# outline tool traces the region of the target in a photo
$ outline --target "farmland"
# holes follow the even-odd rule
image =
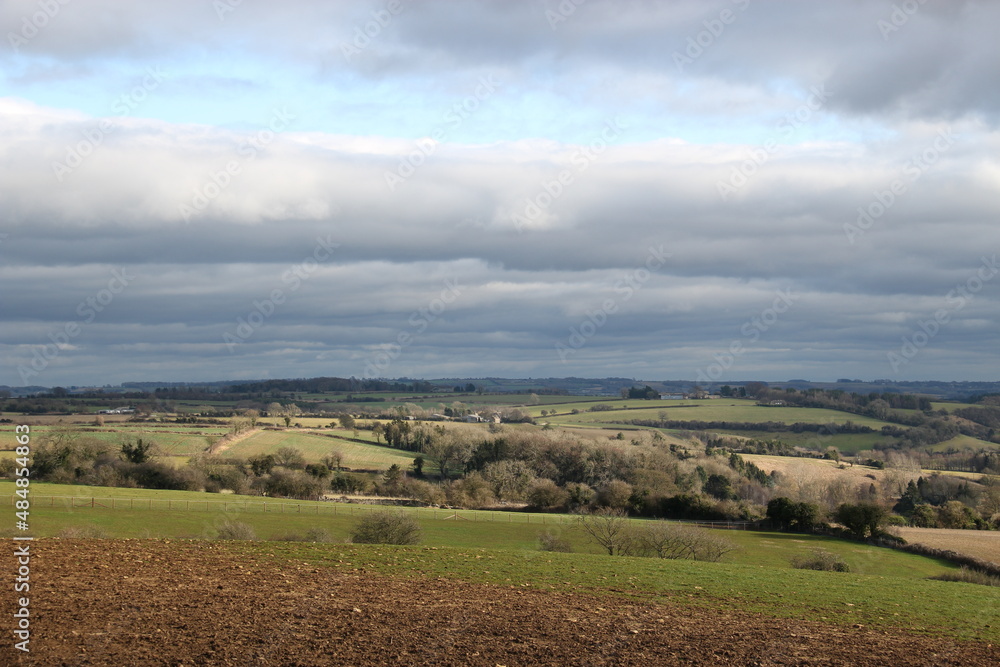
[[[372,444],[359,443],[348,438],[350,434],[342,431],[337,434],[318,434],[297,430],[289,431],[285,430],[279,431],[264,430],[251,435],[226,450],[226,455],[241,458],[272,453],[283,447],[291,447],[300,451],[307,462],[316,463],[335,449],[343,455],[342,465],[350,469],[383,470],[394,464],[404,467],[410,466],[414,458],[414,454]]]
[[[607,663],[644,665],[659,661],[718,664],[797,664],[819,655],[839,665],[924,664],[932,654],[936,664],[995,665],[999,598],[996,589],[882,577],[789,570],[779,579],[766,569],[746,566],[475,549],[333,545],[215,543],[168,540],[45,540],[34,543],[32,655],[63,664],[84,660],[99,664],[151,664],[163,662],[163,646],[170,646],[170,660],[188,663],[247,664],[268,662],[342,664],[576,664],[582,657]],[[13,614],[11,596],[4,596],[0,613]],[[914,600],[934,600],[934,604],[913,605]]]
[[[928,579],[957,571],[952,563],[827,535],[715,528],[706,532],[735,546],[716,563],[609,556],[568,513],[521,511],[524,496],[503,496],[490,463],[443,478],[429,453],[427,475],[389,487],[387,469],[410,472],[419,450],[387,447],[391,426],[456,447],[470,441],[469,460],[500,445],[529,458],[540,452],[576,456],[589,481],[603,479],[597,465],[627,467],[641,461],[659,462],[661,468],[618,473],[649,496],[658,486],[703,494],[711,476],[732,480],[728,498],[717,506],[761,517],[767,498],[782,494],[829,509],[836,503],[870,496],[890,504],[921,471],[911,465],[879,467],[814,458],[827,446],[849,455],[889,441],[881,429],[892,422],[826,408],[757,405],[750,400],[650,401],[563,396],[422,395],[395,393],[364,403],[353,428],[342,428],[334,414],[282,416],[259,416],[252,428],[229,428],[240,416],[210,424],[166,412],[141,420],[108,419],[101,425],[88,415],[32,418],[35,443],[102,443],[115,453],[124,443],[155,442],[153,457],[145,464],[115,463],[121,471],[167,462],[190,479],[203,479],[227,466],[248,480],[237,494],[215,484],[220,493],[31,482],[31,521],[38,551],[46,556],[38,576],[60,582],[60,593],[91,602],[86,611],[58,627],[39,622],[47,656],[87,654],[97,661],[145,662],[163,638],[133,628],[151,622],[187,648],[189,661],[216,662],[266,655],[274,643],[255,645],[246,631],[265,619],[238,610],[265,607],[264,592],[291,615],[283,631],[311,638],[311,651],[328,650],[331,664],[348,663],[364,649],[343,638],[335,645],[323,643],[330,634],[381,636],[384,615],[414,612],[411,625],[391,633],[394,659],[407,664],[422,655],[452,655],[454,664],[518,662],[519,651],[600,653],[601,647],[622,664],[651,664],[650,651],[694,656],[717,639],[718,633],[698,634],[697,626],[724,624],[734,633],[714,650],[717,661],[799,662],[822,645],[822,655],[861,665],[868,660],[906,664],[904,655],[960,656],[965,665],[994,658],[990,644],[1000,640],[1000,590]],[[378,508],[374,505],[273,497],[262,483],[279,478],[311,479],[302,468],[321,463],[333,452],[367,492],[432,493],[424,503],[462,507],[407,507],[400,510],[418,521],[423,536],[419,547],[378,547],[348,544],[353,526]],[[634,425],[633,420],[686,422],[856,424],[877,432],[824,435],[786,430],[715,430],[742,439],[774,440],[814,450],[803,457],[743,454],[741,460],[776,478],[745,477],[725,450],[713,452],[704,432]],[[906,538],[996,559],[994,532],[933,530]],[[535,423],[476,424],[419,421],[433,410],[489,410],[517,408],[534,417]],[[200,600],[232,640],[214,644],[194,623],[176,624],[174,592]],[[790,563],[818,548],[843,561],[848,574],[795,570]],[[299,467],[250,472],[250,463],[291,450],[300,457]],[[168,592],[137,609],[104,610],[118,594],[149,598],[149,587]],[[223,529],[236,520],[260,541],[219,542]],[[992,448],[992,443],[963,436],[936,450]],[[300,395],[295,399],[340,410],[346,397]],[[573,554],[538,550],[542,533],[559,539]],[[520,610],[513,616],[484,608],[482,599],[503,599]],[[101,613],[124,641],[96,640]],[[85,568],[116,572],[116,590],[106,589]],[[13,425],[0,425],[0,442],[13,449]],[[447,636],[446,646],[427,649],[427,633]],[[14,483],[0,482],[0,497],[13,499]],[[652,526],[650,518],[630,518],[634,530]],[[878,642],[877,652],[857,645],[862,636]],[[303,543],[306,535],[322,535],[328,543]],[[598,495],[605,493],[607,481],[592,481]],[[426,450],[454,456],[441,444]],[[495,634],[524,640],[495,642]],[[465,623],[465,618],[478,618],[474,632]],[[234,579],[252,585],[231,588]],[[415,412],[417,419],[394,419]]]

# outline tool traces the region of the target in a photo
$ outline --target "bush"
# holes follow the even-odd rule
[[[560,536],[549,532],[538,534],[538,547],[540,551],[571,553],[573,551],[572,547],[568,540]]]
[[[75,526],[67,527],[61,530],[58,537],[68,539],[108,539],[112,536],[103,527],[92,525],[87,525],[83,526]]]
[[[642,555],[666,559],[687,559],[716,562],[724,555],[736,549],[735,545],[727,539],[720,537],[705,529],[681,524],[673,524],[660,520],[646,523],[636,532],[637,552]]]
[[[216,539],[223,540],[242,540],[253,541],[257,539],[255,531],[253,527],[246,523],[232,520],[227,520],[218,527]]]
[[[351,533],[351,541],[358,544],[384,544],[407,545],[418,544],[421,540],[421,529],[417,520],[401,511],[383,510],[376,510],[359,520],[355,525]]]
[[[807,554],[803,554],[796,556],[791,559],[791,563],[794,568],[836,572],[849,572],[849,567],[845,561],[838,555],[822,549],[816,548]]]
[[[959,570],[935,576],[929,578],[935,580],[959,582],[990,586],[1000,586],[1000,577],[978,570],[963,566]]]

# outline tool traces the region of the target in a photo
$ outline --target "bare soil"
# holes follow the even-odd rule
[[[908,633],[774,618],[736,610],[709,610],[602,595],[538,590],[435,579],[398,578],[258,557],[237,556],[223,543],[152,540],[49,540],[31,542],[31,654],[15,652],[8,629],[0,649],[0,664],[51,665],[505,665],[993,665],[1000,663],[1000,651],[990,645]],[[10,624],[15,605],[10,587],[0,603],[1,616]],[[6,548],[2,559],[4,572],[16,572],[12,549]]]

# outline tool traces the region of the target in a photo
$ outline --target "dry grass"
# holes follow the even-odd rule
[[[1000,564],[1000,532],[950,529],[918,528],[907,528],[899,528],[900,535],[910,543],[921,543],[934,548],[954,551]]]
[[[873,475],[880,481],[890,478],[894,479],[905,471],[890,469],[881,470],[861,465],[841,464],[832,460],[764,455],[740,454],[745,460],[751,461],[766,472],[777,470],[780,474],[794,478],[804,483],[813,482],[824,482],[847,478],[852,480],[871,479],[868,475]],[[906,472],[909,478],[916,479],[919,475],[918,471]],[[842,470],[841,465],[845,466]]]

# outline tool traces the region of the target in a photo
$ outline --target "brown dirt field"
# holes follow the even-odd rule
[[[435,665],[703,665],[997,665],[1000,652],[988,644],[768,617],[735,610],[708,610],[613,596],[536,590],[436,579],[396,578],[237,555],[224,543],[153,540],[42,540],[31,543],[31,654],[14,651],[9,630],[0,651],[0,663],[8,665]],[[0,614],[11,624],[14,595],[3,594]],[[15,572],[11,548],[4,549],[3,568]]]
[[[924,528],[914,528],[904,527],[899,529],[901,536],[909,542],[914,543],[921,543],[934,548],[954,551],[996,563],[1000,566],[1000,532],[948,529]]]

